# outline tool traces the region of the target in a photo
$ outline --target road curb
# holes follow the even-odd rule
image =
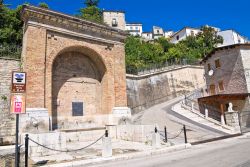
[[[61,163],[50,165],[46,165],[43,167],[72,167],[77,166],[90,165],[99,164],[105,162],[110,162],[123,160],[127,160],[136,158],[147,157],[155,155],[157,155],[165,153],[177,151],[191,148],[191,144],[187,143],[189,144],[183,144],[169,147],[160,149],[154,149],[141,152],[127,154],[121,155],[116,156],[108,158],[101,158],[85,160],[81,160],[69,162]]]
[[[216,141],[220,140],[224,140],[225,139],[237,137],[242,136],[242,135],[243,134],[240,133],[236,134],[224,136],[214,138],[205,140],[194,142],[190,143],[193,145],[197,145],[207,143]]]

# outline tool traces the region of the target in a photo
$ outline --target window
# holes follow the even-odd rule
[[[138,30],[138,27],[135,27],[136,30]]]
[[[180,35],[176,36],[176,39],[179,40],[179,36]]]
[[[194,36],[194,31],[191,31],[191,36]]]
[[[133,30],[133,27],[131,25],[130,30]]]
[[[208,71],[208,73],[211,69],[211,66],[209,62],[207,65]]]
[[[161,31],[157,30],[157,34],[161,33],[159,32]]]
[[[215,66],[216,68],[220,68],[221,67],[220,60],[218,59],[216,60],[215,61]]]
[[[216,85],[212,84],[210,86],[210,95],[214,95],[215,93],[215,86]]]
[[[112,27],[117,27],[118,25],[117,21],[114,17],[114,19],[112,19]]]
[[[220,91],[224,91],[225,89],[224,90],[224,85],[223,81],[220,81],[219,84],[219,89]]]

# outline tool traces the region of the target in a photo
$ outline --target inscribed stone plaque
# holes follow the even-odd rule
[[[83,116],[83,102],[72,102],[72,113],[73,111],[72,116]]]

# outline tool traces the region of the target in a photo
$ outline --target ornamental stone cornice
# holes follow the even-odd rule
[[[22,11],[21,15],[24,22],[25,22],[25,26],[29,25],[45,27],[46,29],[61,32],[67,32],[67,34],[72,33],[72,35],[77,35],[77,33],[79,37],[85,37],[96,41],[110,43],[124,43],[124,41],[128,35],[128,33],[124,31],[101,24],[96,23],[89,21],[76,17],[65,14],[48,9],[32,6],[28,5],[24,5]]]

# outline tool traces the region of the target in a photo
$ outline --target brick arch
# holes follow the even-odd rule
[[[90,115],[89,120],[92,120],[100,125],[103,125],[112,122],[113,113],[117,114],[121,107],[126,107],[127,107],[125,63],[124,41],[127,35],[125,32],[105,26],[85,21],[81,19],[45,9],[29,6],[25,6],[22,13],[22,17],[25,23],[22,57],[23,61],[23,68],[27,73],[27,107],[33,111],[44,109],[48,111],[49,116],[52,116],[52,91],[53,65],[57,58],[59,56],[65,53],[78,53],[86,57],[86,61],[92,62],[93,66],[88,66],[93,69],[97,69],[98,75],[101,76],[98,81],[101,85],[101,90],[106,92],[102,94],[101,105],[101,109],[100,113]],[[123,114],[124,108],[120,109]]]
[[[78,45],[70,45],[72,46],[63,47],[61,50],[57,51],[59,52],[53,55],[57,55],[52,58],[52,64],[53,64],[57,57],[62,54],[66,52],[78,52],[84,54],[84,55],[89,57],[96,65],[99,69],[101,73],[101,71],[104,72],[100,75],[104,75],[104,74],[107,70],[106,64],[105,61],[99,53],[90,47]]]
[[[101,111],[91,115],[104,115],[111,114],[115,101],[114,87],[113,72],[113,68],[110,64],[111,57],[107,55],[108,51],[105,49],[104,45],[98,45],[91,43],[87,41],[78,41],[70,39],[62,38],[54,45],[48,43],[47,47],[48,49],[46,65],[46,78],[47,76],[45,87],[45,106],[48,110],[51,116],[53,115],[53,109],[52,80],[53,68],[53,64],[57,57],[64,53],[69,52],[77,52],[89,58],[93,63],[96,68],[98,68],[98,73],[99,71],[102,78],[100,81],[101,85],[102,92],[103,91],[101,99]],[[87,120],[87,115],[86,118]]]
[[[103,98],[105,98],[104,88],[107,84],[107,80],[105,80],[105,75],[107,70],[102,58],[93,50],[83,46],[71,46],[65,48],[58,52],[58,53],[52,61],[52,69],[51,73],[52,79],[52,93],[51,98],[52,109],[51,111],[53,127],[56,128],[73,128],[76,126],[80,127],[84,125],[86,121],[84,117],[89,115],[100,114],[104,113],[101,110],[103,104]],[[74,117],[72,109],[72,103],[77,101],[83,103],[83,116]],[[67,96],[66,101],[62,96]],[[77,125],[75,125],[77,121]]]

